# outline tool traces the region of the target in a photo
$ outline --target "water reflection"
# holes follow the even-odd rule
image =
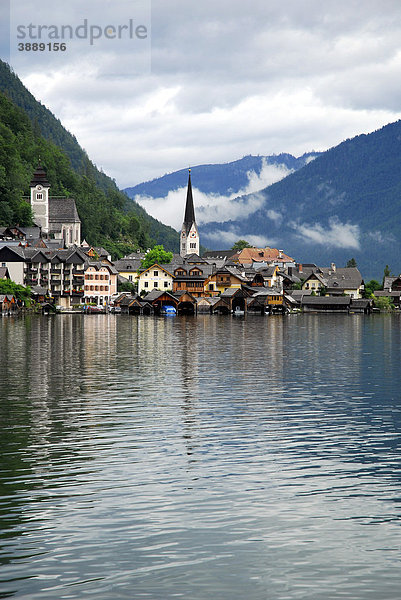
[[[0,319],[1,351],[0,355],[1,531],[1,563],[0,596],[35,599],[69,597],[165,599],[178,597],[263,600],[270,598],[398,598],[400,581],[398,562],[400,511],[400,330],[398,317],[379,318],[356,315],[229,318],[204,316],[171,319],[106,315]]]

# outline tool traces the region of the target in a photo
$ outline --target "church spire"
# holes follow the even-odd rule
[[[190,254],[199,254],[199,235],[195,219],[195,214],[192,190],[191,177],[190,168],[189,170],[187,192],[184,220],[181,231],[180,251],[180,255],[184,257]]]
[[[184,220],[184,224],[188,233],[193,223],[195,223],[195,213],[193,199],[192,191],[191,176],[191,171],[189,168],[188,182],[187,191],[186,204]]]

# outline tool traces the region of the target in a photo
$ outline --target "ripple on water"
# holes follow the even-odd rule
[[[0,393],[0,436],[2,449],[0,511],[2,527],[0,551],[0,596],[32,600],[92,597],[98,600],[192,598],[196,600],[237,600],[349,598],[356,599],[399,598],[400,455],[399,356],[399,321],[345,315],[241,320],[210,317],[155,319],[102,316],[91,320],[71,315],[61,318],[0,321],[2,389]]]

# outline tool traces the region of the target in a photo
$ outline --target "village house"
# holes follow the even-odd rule
[[[141,294],[144,292],[148,293],[154,289],[159,290],[168,290],[172,291],[173,287],[173,280],[174,276],[172,271],[173,265],[161,265],[155,264],[150,267],[141,271],[138,277],[138,293]]]
[[[90,262],[85,265],[84,278],[84,302],[101,306],[109,304],[111,300],[111,297],[117,293],[117,278],[118,272],[114,266],[105,262]]]
[[[356,299],[361,298],[364,288],[364,283],[361,275],[358,269],[354,267],[339,268],[333,263],[329,268],[321,268],[317,271],[310,274],[304,281],[302,285],[302,290],[310,290],[316,293],[324,293],[324,295],[335,296],[345,295]]]
[[[133,284],[137,282],[138,278],[138,272],[141,267],[141,263],[146,254],[139,252],[135,255],[131,255],[118,260],[114,262],[114,265],[117,270],[120,277],[122,277],[128,281]]]

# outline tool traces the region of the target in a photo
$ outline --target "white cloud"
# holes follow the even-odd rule
[[[387,233],[383,234],[383,232],[379,231],[373,231],[375,232],[370,232],[367,234],[370,239],[380,244],[392,243],[396,241],[395,235]]]
[[[360,245],[360,233],[359,226],[354,224],[348,223],[343,224],[338,219],[334,218],[329,221],[329,226],[325,227],[318,223],[312,225],[305,223],[292,225],[296,232],[305,242],[315,243],[331,247],[342,248],[348,248],[359,249]]]
[[[244,239],[249,242],[252,246],[262,248],[269,246],[275,246],[277,242],[274,239],[270,239],[264,236],[250,235],[247,234],[236,227],[230,227],[226,229],[223,229],[202,235],[203,243],[208,244],[217,245],[222,248],[231,247],[238,239]]]
[[[261,170],[259,174],[252,170],[247,173],[248,183],[243,189],[226,196],[222,195],[206,194],[193,186],[193,192],[197,222],[200,226],[210,222],[222,222],[239,218],[245,218],[263,206],[265,199],[258,191],[279,180],[292,172],[283,165],[269,165],[263,158]],[[183,217],[186,194],[185,187],[170,192],[166,197],[158,198],[151,198],[137,195],[134,199],[147,210],[147,212],[159,220],[177,229],[181,228]],[[276,222],[281,221],[281,214],[270,209],[267,213],[268,218]],[[247,198],[237,198],[246,194]]]

